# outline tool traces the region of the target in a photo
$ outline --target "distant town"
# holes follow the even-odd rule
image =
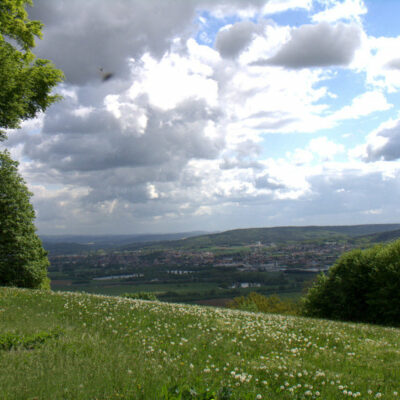
[[[128,271],[132,269],[164,266],[169,269],[178,267],[178,271],[168,270],[172,273],[179,274],[182,268],[215,266],[216,267],[233,267],[241,271],[274,271],[301,270],[316,272],[327,270],[343,252],[350,250],[352,245],[329,241],[321,244],[315,243],[301,243],[289,245],[263,244],[259,242],[242,249],[220,248],[216,251],[170,250],[140,250],[119,252],[101,252],[85,254],[59,255],[49,257],[51,263],[50,272],[73,271],[84,267],[93,269],[94,277],[99,278],[105,270],[113,270]],[[191,273],[187,269],[184,274]]]
[[[396,239],[400,235],[399,224],[324,227],[288,227],[245,229],[169,240],[149,237],[147,242],[130,242],[127,237],[72,238],[81,241],[65,243],[59,241],[46,244],[50,259],[49,275],[53,290],[73,290],[116,295],[141,291],[154,293],[159,299],[169,301],[195,302],[208,301],[213,305],[253,291],[266,295],[275,294],[294,297],[299,297],[304,290],[311,285],[317,274],[326,272],[342,254],[352,249],[369,247],[377,243]]]

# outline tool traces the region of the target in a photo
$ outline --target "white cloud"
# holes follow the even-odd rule
[[[73,114],[77,116],[84,117],[85,117],[91,113],[91,112],[95,110],[95,108],[90,106],[89,107],[81,106],[74,110],[73,109]]]
[[[311,163],[314,161],[319,160],[323,162],[332,161],[338,153],[339,154],[344,153],[345,148],[342,144],[338,144],[330,140],[326,137],[319,137],[311,140],[308,144],[305,149],[296,149],[295,151],[286,153],[286,156],[289,162],[293,163],[298,166],[306,165]]]
[[[336,154],[343,153],[345,149],[342,144],[337,144],[334,142],[329,140],[325,137],[320,137],[311,140],[307,148],[316,155],[323,161],[332,160]]]
[[[371,86],[382,90],[386,90],[390,93],[396,93],[400,87],[400,69],[396,68],[396,55],[400,46],[400,36],[396,37],[378,37],[368,36],[364,32],[361,37],[361,45],[355,56],[351,66],[354,71],[366,73],[366,83]]]
[[[155,185],[148,183],[147,186],[148,195],[149,199],[156,199],[160,197],[159,194],[156,189]]]
[[[250,137],[257,141],[257,135],[267,132],[312,132],[332,126],[332,122],[321,116],[326,106],[318,102],[323,99],[327,91],[323,88],[318,89],[313,86],[321,80],[321,73],[312,70],[290,71],[280,69],[259,67],[239,68],[230,77],[229,84],[221,93],[225,111],[231,118],[227,126],[227,133],[229,142],[238,143]]]
[[[190,98],[203,99],[211,106],[216,106],[217,102],[218,90],[217,82],[211,78],[212,73],[212,69],[194,58],[188,58],[172,53],[164,56],[160,61],[155,60],[149,55],[144,55],[141,60],[143,67],[135,82],[129,91],[131,100],[134,101],[142,95],[148,96],[150,102],[153,106],[158,107],[164,110],[169,110],[174,108],[180,103]]]
[[[320,22],[324,21],[329,22],[335,22],[341,20],[352,20],[359,21],[361,16],[366,14],[368,10],[363,0],[345,0],[341,2],[334,2],[332,7],[328,8],[327,9],[312,16],[312,22]]]
[[[310,10],[312,5],[312,0],[269,0],[265,5],[262,11],[263,15],[273,14],[283,12],[288,10],[297,9],[303,9]]]
[[[289,151],[286,155],[287,158],[291,159],[294,164],[297,165],[302,165],[307,164],[313,161],[314,157],[313,152],[305,149],[296,149],[293,153]]]
[[[359,95],[352,100],[352,104],[344,107],[331,115],[330,118],[335,121],[341,120],[352,119],[357,119],[375,112],[384,111],[388,110],[394,106],[388,103],[386,97],[382,92],[378,90],[373,90]]]
[[[383,209],[371,209],[369,210],[363,211],[364,214],[371,215],[379,215],[383,213]]]
[[[388,161],[392,161],[400,159],[400,119],[392,119],[383,123],[376,129],[367,136],[366,143],[358,146],[350,151],[349,153],[351,157],[360,158],[365,161],[372,162],[381,160]]]

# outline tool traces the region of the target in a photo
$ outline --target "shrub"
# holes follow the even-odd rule
[[[267,297],[256,292],[252,292],[245,296],[236,297],[226,305],[230,308],[243,310],[246,311],[260,312],[295,315],[299,313],[299,307],[297,303],[291,300],[284,300],[276,295],[272,295]]]
[[[357,249],[343,254],[329,271],[327,275],[320,275],[303,299],[303,314],[309,316],[343,320],[400,326],[400,240],[386,245],[378,245],[366,250]]]

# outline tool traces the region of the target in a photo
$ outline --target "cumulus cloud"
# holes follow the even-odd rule
[[[314,160],[314,156],[312,152],[310,150],[306,149],[297,149],[293,152],[287,152],[286,156],[293,161],[295,165],[299,166],[310,163]]]
[[[198,171],[188,171],[187,167],[192,160],[214,160],[225,147],[224,131],[218,127],[224,115],[217,101],[217,86],[212,77],[212,64],[218,56],[214,49],[209,51],[189,41],[187,50],[182,54],[167,54],[158,61],[146,53],[140,60],[140,67],[134,70],[136,78],[128,87],[112,86],[113,94],[103,85],[66,86],[60,89],[64,96],[64,100],[50,108],[37,124],[38,128],[34,134],[28,129],[11,136],[8,145],[18,150],[20,159],[31,160],[25,167],[25,174],[37,189],[41,185],[47,188],[48,197],[41,195],[34,201],[42,222],[41,228],[55,231],[47,222],[57,214],[57,226],[70,230],[73,223],[86,224],[88,230],[93,229],[96,218],[127,227],[137,220],[151,220],[155,216],[165,217],[178,207],[183,198],[188,198],[187,190],[198,183]],[[67,191],[53,192],[50,181],[66,187]],[[49,213],[50,203],[55,212]],[[78,193],[74,198],[69,195],[73,192]],[[196,204],[203,198],[198,196]]]
[[[400,58],[396,58],[396,59],[391,60],[386,64],[388,68],[396,69],[400,69]]]
[[[91,81],[100,81],[99,68],[113,73],[116,78],[127,78],[129,74],[129,65],[127,61],[141,56],[147,50],[160,57],[169,47],[175,34],[182,33],[193,12],[193,7],[190,2],[174,2],[156,1],[151,4],[140,1],[128,2],[121,0],[110,2],[106,0],[82,2],[73,0],[67,2],[59,1],[37,0],[30,12],[31,18],[37,18],[45,24],[44,35],[46,39],[38,42],[36,53],[40,56],[50,59],[65,72],[66,78],[69,83],[81,85]]]
[[[73,108],[68,109],[65,104],[54,107],[46,116],[41,134],[25,137],[24,154],[31,159],[60,171],[97,171],[125,167],[159,167],[165,164],[170,164],[178,167],[192,158],[215,158],[224,142],[219,137],[213,138],[206,137],[205,128],[210,121],[218,118],[218,113],[209,108],[203,100],[187,99],[172,110],[164,111],[146,104],[144,111],[148,119],[145,129],[135,124],[124,125],[123,115],[119,119],[105,109],[97,109],[84,115],[76,115]],[[130,114],[133,110],[127,109],[123,112]]]
[[[215,12],[221,11],[234,13],[239,10],[252,9],[254,13],[263,6],[266,0],[222,1],[198,0],[194,1],[180,0],[169,1],[163,0],[153,0],[149,2],[138,0],[127,1],[123,0],[90,0],[83,3],[79,0],[61,1],[36,0],[33,8],[28,9],[31,19],[38,19],[44,23],[44,40],[38,41],[36,51],[39,56],[50,59],[65,72],[67,82],[79,85],[102,80],[99,68],[112,73],[116,79],[128,79],[130,71],[128,61],[139,59],[144,53],[149,52],[156,58],[162,57],[178,39],[184,44],[192,32],[191,25],[198,8],[207,8]]]
[[[391,161],[400,159],[400,120],[392,120],[383,124],[376,130],[369,135],[366,144],[359,147],[353,151],[353,155],[357,155],[367,162],[380,161],[378,160]]]
[[[344,146],[340,144],[336,144],[335,142],[329,140],[325,137],[320,137],[311,140],[308,146],[309,150],[314,153],[324,161],[332,160],[336,154],[344,152]]]
[[[218,32],[215,42],[215,46],[223,58],[234,58],[238,56],[251,42],[254,36],[254,34],[261,31],[261,27],[257,25],[250,21],[242,21],[226,27]]]
[[[360,28],[355,25],[346,25],[342,23],[333,26],[324,21],[316,25],[304,25],[299,28],[293,30],[290,40],[282,46],[275,56],[265,59],[261,59],[252,63],[251,65],[268,66],[280,66],[288,68],[298,69],[312,67],[337,66],[346,66],[352,61],[354,54],[360,43]]]
[[[362,44],[355,57],[352,63],[352,67],[359,71],[363,71],[366,75],[366,83],[371,87],[391,93],[395,93],[400,87],[400,60],[393,55],[396,55],[400,44],[400,37],[378,36],[380,37],[369,36],[365,33],[362,34]]]
[[[312,139],[304,149],[297,149],[292,152],[287,152],[286,157],[296,165],[300,166],[308,164],[312,162],[317,159],[323,162],[330,161],[334,159],[337,154],[343,153],[345,149],[342,144],[338,144],[331,140],[326,137],[319,137]]]
[[[400,167],[392,160],[390,174],[385,160],[396,159],[389,146],[396,148],[395,124],[379,131],[363,148],[364,161],[370,156],[372,164],[352,159],[346,167],[334,160],[345,151],[331,131],[320,133],[301,148],[285,141],[287,149],[274,142],[275,134],[299,135],[333,128],[341,122],[391,109],[384,88],[374,85],[365,94],[361,88],[348,105],[343,105],[340,96],[333,98],[328,84],[336,69],[310,68],[348,65],[362,40],[365,59],[359,58],[348,67],[367,72],[375,77],[383,71],[392,76],[398,73],[393,57],[396,40],[367,38],[361,25],[327,23],[338,20],[338,12],[313,17],[316,24],[296,28],[273,21],[276,13],[298,8],[312,13],[312,0],[164,0],[144,1],[106,0],[68,1],[36,0],[30,16],[45,22],[44,40],[38,42],[37,52],[42,57],[51,59],[66,72],[67,81],[57,89],[65,99],[34,120],[25,122],[19,133],[10,133],[6,145],[21,162],[20,169],[34,194],[33,201],[38,214],[39,230],[46,233],[85,232],[125,233],[203,229],[215,230],[276,224],[337,223],[339,214],[346,223],[351,212],[363,218],[386,218],[387,212],[376,200],[367,202],[368,179],[377,184],[382,192],[394,185]],[[208,46],[195,42],[203,30],[211,40]],[[287,68],[258,68],[250,65],[261,57],[260,65],[280,65]],[[98,68],[114,73],[114,78],[103,82]],[[383,208],[381,215],[372,212]],[[375,172],[375,163],[382,169]],[[357,200],[356,207],[348,204]]]

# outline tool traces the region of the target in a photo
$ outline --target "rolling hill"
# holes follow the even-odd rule
[[[366,239],[371,242],[374,243],[378,243],[391,241],[396,240],[400,238],[400,229],[399,229],[391,231],[378,233],[363,236],[360,238]]]
[[[52,255],[85,253],[101,249],[106,250],[112,250],[127,251],[150,247],[200,250],[212,247],[221,247],[244,246],[254,244],[258,242],[265,244],[275,243],[280,244],[292,242],[314,240],[331,241],[361,239],[368,242],[376,242],[389,240],[399,237],[400,224],[372,224],[368,225],[340,226],[312,226],[298,227],[298,226],[238,229],[218,233],[206,234],[199,232],[168,234],[140,235],[125,235],[81,236],[77,235],[61,236],[41,236],[44,247]]]
[[[298,241],[317,240],[347,240],[357,238],[363,236],[392,231],[400,228],[400,224],[373,224],[369,225],[341,226],[330,226],[282,227],[260,228],[239,229],[218,233],[191,237],[184,239],[165,242],[149,243],[146,246],[154,246],[154,245],[171,248],[176,248],[199,249],[217,246],[238,246],[254,244],[260,242],[265,244],[274,243],[285,243]],[[135,243],[121,247],[126,250],[138,248],[138,244]]]

